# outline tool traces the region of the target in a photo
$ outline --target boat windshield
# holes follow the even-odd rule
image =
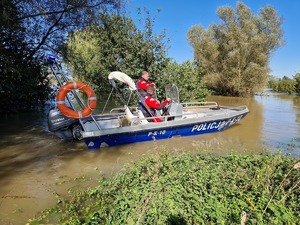
[[[173,103],[180,103],[179,100],[179,96],[178,87],[174,84],[170,85],[172,84],[169,84],[165,86],[166,99],[167,98],[171,98]]]

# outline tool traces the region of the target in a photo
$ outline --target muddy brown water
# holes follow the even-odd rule
[[[142,157],[157,154],[163,149],[170,151],[193,151],[198,148],[220,154],[226,154],[233,151],[243,153],[260,153],[265,147],[275,152],[279,149],[296,157],[300,154],[299,146],[300,122],[300,98],[295,96],[279,95],[271,94],[267,96],[256,96],[248,99],[213,96],[207,100],[215,101],[222,105],[236,106],[241,105],[247,105],[251,112],[239,123],[222,132],[189,137],[178,137],[167,140],[134,144],[105,148],[94,151],[87,150],[83,142],[65,142],[57,138],[47,131],[47,122],[44,114],[38,115],[27,114],[9,115],[1,118],[0,131],[1,135],[0,144],[0,225],[11,224],[18,225],[27,223],[28,219],[32,218],[41,210],[53,206],[58,200],[58,196],[67,196],[69,188],[74,190],[96,186],[99,175],[110,176],[117,172],[127,163],[136,162]]]

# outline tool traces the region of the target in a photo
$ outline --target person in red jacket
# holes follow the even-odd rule
[[[163,122],[163,120],[157,117],[156,113],[156,109],[159,110],[163,109],[169,104],[171,99],[169,98],[168,98],[164,101],[161,103],[153,97],[154,91],[154,87],[153,87],[149,85],[146,90],[147,94],[144,97],[144,102],[147,106],[149,109],[152,116],[156,118],[154,118],[153,117],[152,122]]]
[[[137,84],[136,85],[138,90],[142,97],[147,94],[146,90],[148,86],[155,87],[155,84],[154,83],[149,81],[150,76],[149,72],[145,71],[143,71],[141,76],[138,80]]]
[[[147,96],[147,92],[146,90],[148,86],[155,87],[155,85],[154,83],[149,81],[150,76],[149,72],[145,71],[143,71],[141,76],[138,80],[136,84],[136,87],[138,91],[139,95],[138,109],[142,111],[145,116],[151,116],[149,112],[149,110],[147,110],[143,104],[143,103],[145,99],[146,94]],[[154,94],[153,98],[155,96]]]

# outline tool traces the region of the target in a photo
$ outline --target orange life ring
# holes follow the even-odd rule
[[[56,100],[57,106],[60,112],[65,116],[71,118],[78,119],[87,117],[93,112],[96,107],[96,95],[94,91],[86,84],[82,82],[69,82],[62,86],[59,91],[56,97]],[[77,89],[85,93],[88,97],[88,103],[87,107],[80,111],[75,111],[69,108],[65,103],[65,98],[67,94],[71,91]]]

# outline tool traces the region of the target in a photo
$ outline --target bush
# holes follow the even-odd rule
[[[299,160],[278,154],[242,155],[233,154],[226,156],[218,156],[201,153],[195,155],[191,153],[174,154],[166,153],[161,153],[158,157],[146,158],[109,179],[99,178],[100,185],[90,190],[76,193],[70,200],[62,199],[56,207],[45,211],[37,218],[31,221],[31,224],[36,224],[54,222],[59,222],[67,224],[241,224],[241,214],[248,224],[300,224],[299,186],[300,178],[299,169],[300,165]],[[53,213],[58,221],[52,221],[48,218],[53,218]]]

